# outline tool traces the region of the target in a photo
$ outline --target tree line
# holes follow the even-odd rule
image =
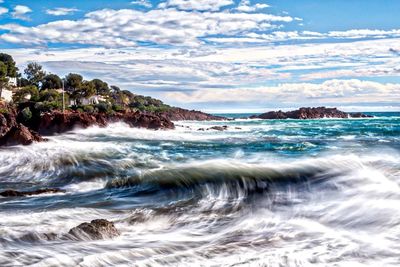
[[[13,58],[9,54],[0,53],[0,88],[8,88],[8,77],[17,77],[18,89],[14,89],[13,102],[19,104],[27,101],[36,102],[36,108],[46,111],[57,109],[61,109],[63,100],[62,93],[60,89],[64,88],[65,92],[64,97],[64,102],[69,104],[69,99],[73,99],[75,104],[67,108],[86,112],[99,111],[122,111],[128,109],[134,109],[153,112],[164,111],[170,108],[161,101],[153,98],[134,94],[127,90],[122,90],[118,87],[114,85],[109,86],[106,82],[99,79],[85,80],[82,75],[75,73],[70,73],[63,78],[53,73],[48,73],[44,70],[43,66],[35,62],[30,62],[23,71],[23,76],[19,71]],[[103,97],[104,101],[96,105],[82,105],[81,99],[88,98],[95,95],[99,95]]]

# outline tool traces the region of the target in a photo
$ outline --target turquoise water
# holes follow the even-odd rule
[[[35,144],[31,146],[2,148],[0,152],[0,189],[27,190],[48,187],[58,187],[66,190],[66,194],[52,194],[22,198],[0,198],[0,266],[267,266],[399,266],[400,257],[400,113],[373,113],[376,117],[369,119],[279,120],[272,121],[239,119],[232,121],[212,122],[176,122],[176,130],[156,131],[129,128],[123,124],[115,124],[105,128],[78,129],[62,135],[50,137],[49,142]],[[76,225],[99,218],[111,220],[121,232],[121,236],[114,239],[93,241],[44,240],[41,234],[51,232],[61,235]],[[228,125],[227,131],[199,130],[218,125]],[[243,114],[231,114],[237,119]]]

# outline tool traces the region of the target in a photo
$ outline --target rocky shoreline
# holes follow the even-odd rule
[[[286,112],[280,111],[282,110],[276,111],[272,111],[264,113],[259,115],[255,115],[250,117],[252,119],[268,119],[266,120],[275,119],[312,119],[335,118],[368,118],[373,117],[362,113],[348,113],[341,111],[336,108],[317,107],[313,108],[307,107],[303,107],[296,110]]]
[[[175,129],[175,124],[171,121],[186,120],[222,120],[226,118],[211,115],[198,111],[193,111],[177,108],[173,108],[167,112],[158,113],[139,111],[132,111],[114,112],[110,114],[98,112],[94,113],[81,112],[77,111],[67,111],[63,112],[56,110],[49,112],[34,114],[28,120],[24,119],[23,112],[29,105],[17,107],[13,105],[4,103],[0,103],[0,146],[23,145],[28,145],[34,142],[39,142],[47,140],[42,136],[47,136],[61,133],[69,131],[76,127],[85,128],[92,126],[97,126],[104,127],[111,123],[118,122],[123,122],[133,127],[157,130]]]

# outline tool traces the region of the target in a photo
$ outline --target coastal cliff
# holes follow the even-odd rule
[[[179,108],[172,108],[168,111],[164,112],[152,112],[133,110],[126,110],[119,112],[106,113],[104,112],[87,112],[66,110],[64,113],[58,110],[54,110],[46,112],[39,112],[35,110],[34,106],[27,103],[18,107],[12,104],[0,103],[0,146],[9,145],[28,145],[34,142],[40,142],[46,140],[41,136],[46,136],[70,131],[76,127],[85,128],[92,126],[97,126],[104,127],[111,123],[118,122],[123,122],[127,124],[131,127],[159,130],[174,129],[176,125],[171,121],[186,120],[222,120],[226,118],[211,115],[198,111],[192,111]]]
[[[272,111],[268,112],[258,115],[251,116],[250,118],[257,119],[311,119],[334,118],[367,118],[372,116],[361,113],[348,113],[341,111],[336,108],[317,107],[313,108],[307,107],[303,107],[296,110],[286,112],[280,111],[282,110],[276,111]]]

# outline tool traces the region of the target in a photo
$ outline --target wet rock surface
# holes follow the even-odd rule
[[[341,111],[336,108],[317,107],[315,108],[304,107],[297,110],[290,111],[286,112],[280,111],[282,110],[277,111],[273,111],[257,115],[252,116],[249,118],[268,119],[311,119],[334,118],[366,118],[373,117],[368,115],[360,113],[348,113]]]
[[[63,190],[56,188],[46,188],[44,189],[40,189],[32,191],[24,191],[8,190],[0,192],[0,196],[7,197],[20,197],[38,195],[52,193],[65,193],[65,190]]]
[[[162,115],[170,120],[174,121],[191,120],[200,121],[221,120],[226,120],[226,118],[220,116],[216,116],[206,113],[200,111],[192,110],[188,110],[180,108],[172,108],[168,111],[166,111],[161,113]]]
[[[19,144],[28,145],[34,142],[39,142],[45,140],[36,132],[17,121],[17,110],[13,106],[4,103],[0,103],[0,145],[17,145]]]
[[[225,126],[213,126],[207,129],[208,130],[209,130],[224,131],[228,129],[228,126],[224,125]]]
[[[82,240],[95,240],[111,238],[119,236],[120,232],[116,228],[113,222],[108,221],[104,219],[97,219],[92,221],[89,223],[83,223],[71,229],[64,237],[73,239]]]

